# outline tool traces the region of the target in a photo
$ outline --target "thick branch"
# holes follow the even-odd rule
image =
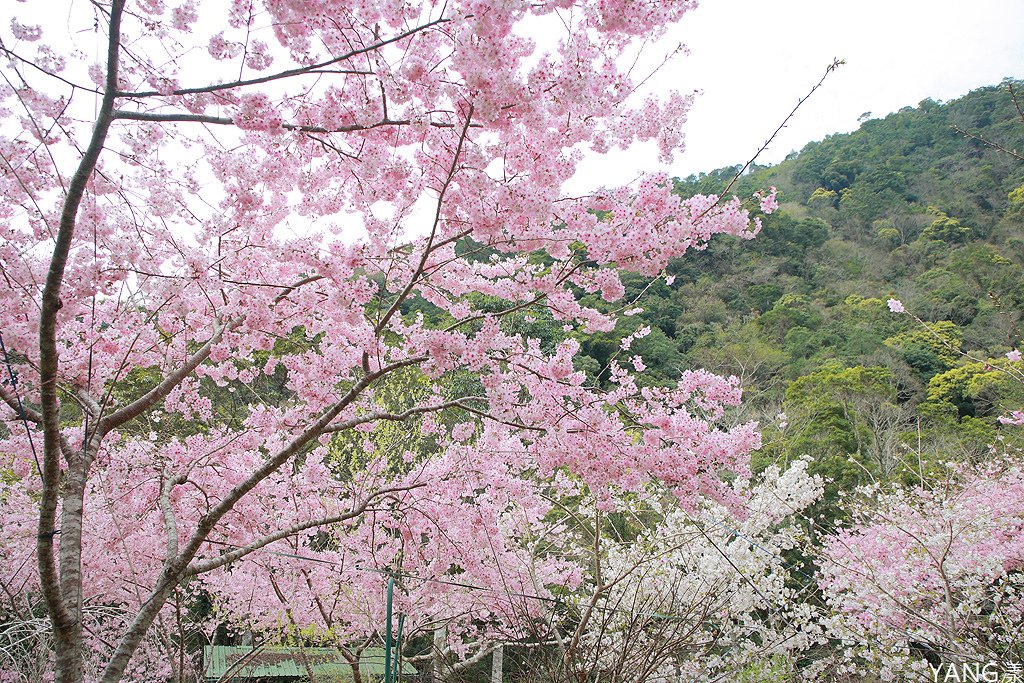
[[[42,416],[39,411],[19,400],[17,395],[10,392],[2,385],[0,385],[0,399],[14,411],[18,418],[38,425],[42,423]],[[76,453],[64,434],[60,434],[60,450],[69,462],[76,457]],[[26,432],[31,444],[31,433],[26,423]],[[42,477],[42,469],[37,460],[37,466]],[[34,444],[32,449],[35,456]]]
[[[243,481],[238,484],[213,508],[202,517],[196,529],[181,553],[182,563],[189,563],[214,527],[234,506],[238,501],[295,455],[309,442],[324,433],[333,420],[359,396],[368,386],[381,377],[395,370],[425,361],[426,356],[414,356],[391,364],[375,372],[367,374],[353,385],[345,395],[329,408],[322,412],[318,419],[255,470]]]
[[[232,324],[224,323],[217,324],[210,339],[178,368],[164,377],[158,385],[145,394],[126,406],[101,419],[99,433],[103,434],[119,426],[140,415],[166,396],[202,363],[207,359],[212,349],[221,339],[225,330],[237,326],[241,321]]]
[[[192,564],[186,569],[185,576],[192,576],[211,571],[243,557],[270,544],[309,529],[342,522],[357,517],[362,514],[373,501],[392,493],[412,490],[426,485],[421,483],[411,485],[383,488],[365,497],[359,504],[343,514],[325,518],[300,523],[261,538],[247,545],[225,553],[215,558]]]
[[[85,388],[77,387],[73,389],[72,394],[83,410],[84,413],[93,419],[98,419],[102,410],[101,406],[91,394]]]
[[[170,499],[174,486],[184,483],[185,479],[182,475],[176,476],[167,476],[162,484],[159,500],[159,505],[163,516],[166,539],[166,550],[165,563],[177,558],[178,550],[179,536],[176,521]]]
[[[235,487],[215,506],[200,518],[198,525],[175,559],[167,562],[145,603],[125,631],[101,678],[102,683],[112,683],[119,681],[130,659],[170,594],[190,573],[190,564],[217,524],[247,494],[278,469],[312,440],[323,433],[327,426],[372,383],[389,372],[425,361],[426,356],[415,356],[391,364],[373,373],[368,373],[353,385],[346,394],[333,405],[321,413],[319,418]]]
[[[23,417],[29,421],[38,424],[42,422],[42,416],[40,412],[20,401],[16,395],[7,389],[4,385],[0,384],[0,399],[10,407],[15,413],[19,419]]]
[[[320,280],[325,277],[321,275],[310,275],[312,276],[305,277],[290,285],[282,287],[282,291],[274,298],[274,304],[278,303],[285,298],[296,289],[306,284],[309,284]]]
[[[501,643],[488,642],[484,642],[476,653],[464,660],[457,661],[450,664],[446,663],[446,667],[453,673],[465,670],[469,668],[473,665],[481,661],[498,647]]]
[[[219,125],[236,125],[236,119],[229,117],[223,117],[195,114],[170,113],[166,114],[118,110],[114,111],[114,118],[120,120],[129,120],[149,122],[189,122]],[[285,123],[281,125],[282,129],[292,131],[321,134],[366,131],[384,127],[410,125],[413,121],[409,119],[386,119],[367,125],[354,124],[334,127],[330,127]],[[455,128],[454,124],[439,122],[429,122],[430,126],[437,128]]]

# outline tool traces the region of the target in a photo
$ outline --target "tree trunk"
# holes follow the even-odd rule
[[[61,499],[61,520],[59,530],[59,589],[67,622],[54,627],[57,671],[56,682],[61,683],[78,683],[84,679],[84,657],[81,549],[84,508],[85,476],[84,465],[80,465],[69,473]]]
[[[118,84],[118,63],[120,44],[120,26],[125,0],[112,0],[109,13],[105,83],[102,100],[88,145],[67,187],[42,296],[39,323],[39,356],[40,412],[44,438],[42,458],[43,487],[41,494],[37,551],[41,588],[54,634],[57,683],[81,683],[84,677],[84,652],[82,634],[81,538],[84,494],[89,464],[86,454],[81,452],[82,462],[78,461],[62,441],[60,404],[58,398],[59,356],[57,341],[57,312],[63,306],[60,296],[77,221],[78,211],[105,142],[113,114]],[[58,498],[62,503],[58,570],[54,569],[53,552],[55,512]],[[61,493],[61,462],[67,456],[68,463],[66,489]]]
[[[147,631],[180,581],[183,571],[180,566],[174,565],[164,570],[157,581],[157,586],[152,592],[122,637],[115,650],[100,679],[101,683],[119,683],[132,657],[142,643]]]

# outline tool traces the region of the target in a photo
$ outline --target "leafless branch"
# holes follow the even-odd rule
[[[1024,161],[1024,156],[1015,150],[1011,150],[993,141],[987,139],[980,135],[965,130],[957,125],[951,126],[954,130],[967,138],[972,139],[992,148],[1002,152],[1020,161]]]
[[[795,115],[799,109],[824,83],[828,76],[846,62],[836,58],[826,69],[820,80],[802,97],[778,127],[750,159],[737,172],[727,186],[719,195],[720,199],[728,194],[739,179],[756,161],[769,146]],[[710,206],[704,213],[710,210]],[[704,214],[699,217],[703,218]]]
[[[409,281],[406,286],[375,326],[375,334],[379,335],[419,281],[433,248],[433,243],[441,221],[441,214],[446,194],[458,170],[461,155],[474,112],[474,106],[470,104],[447,175],[439,191],[432,227],[419,262]]]

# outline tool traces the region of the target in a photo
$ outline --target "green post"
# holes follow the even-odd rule
[[[385,674],[384,683],[391,683],[392,679],[392,659],[391,655],[392,641],[392,603],[394,583],[394,578],[390,577],[388,582],[386,600],[385,648],[384,659]]]
[[[393,678],[390,683],[398,683],[400,676],[402,666],[401,659],[401,650],[402,634],[404,622],[404,614],[400,613],[398,616],[398,626],[395,645],[395,650]]]

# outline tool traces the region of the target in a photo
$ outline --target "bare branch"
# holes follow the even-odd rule
[[[413,407],[397,413],[383,412],[374,412],[331,425],[324,429],[324,433],[334,433],[347,430],[359,425],[380,420],[391,421],[404,421],[414,416],[456,407],[469,410],[464,401],[473,400],[485,400],[481,397],[465,397],[445,402]]]
[[[468,111],[448,173],[440,189],[436,205],[435,214],[431,230],[418,265],[405,287],[375,327],[375,334],[380,334],[390,320],[414,288],[423,272],[432,249],[433,244],[440,222],[442,208],[447,191],[455,177],[463,148],[474,111],[472,103]]]
[[[846,62],[837,58],[827,67],[820,80],[813,86],[807,94],[800,98],[795,106],[778,127],[750,159],[740,168],[724,190],[719,195],[720,199],[726,196],[745,171],[751,167],[795,115],[801,106],[822,86],[829,75]],[[711,206],[699,217],[701,218],[709,211]]]
[[[987,146],[1002,152],[1020,161],[1024,161],[1024,156],[1015,150],[1011,150],[983,137],[979,134],[975,134],[967,131],[956,125],[951,127],[957,132],[968,138],[979,142]]]
[[[1024,123],[1024,109],[1021,104],[1015,90],[1012,82],[1008,84],[1008,89],[1015,107],[1019,115],[1021,122]]]
[[[285,298],[296,289],[304,285],[321,280],[325,276],[319,275],[312,275],[301,279],[294,283],[294,284],[283,287],[281,292],[275,297],[274,301],[275,305]]]
[[[42,67],[36,63],[19,55],[6,47],[0,39],[0,52],[17,61],[23,63],[48,76],[64,83],[72,88],[81,90],[96,94],[103,94],[98,90],[91,87],[87,87],[73,82],[62,77],[58,74]]]
[[[353,385],[338,401],[322,412],[316,420],[241,482],[234,486],[220,502],[200,518],[199,522],[191,537],[179,554],[183,563],[190,562],[215,526],[234,506],[238,501],[300,451],[310,441],[323,434],[333,420],[359,397],[368,386],[381,377],[398,369],[423,362],[427,357],[420,354],[391,364],[375,372],[367,374]]]
[[[414,416],[431,412],[435,412],[453,408],[459,408],[482,418],[510,426],[531,431],[546,432],[547,428],[524,424],[522,422],[503,419],[469,404],[470,401],[486,401],[485,397],[467,396],[445,402],[413,407],[397,413],[381,412],[374,412],[331,425],[325,429],[323,433],[333,433],[347,430],[359,425],[379,420],[394,421],[404,421]]]

